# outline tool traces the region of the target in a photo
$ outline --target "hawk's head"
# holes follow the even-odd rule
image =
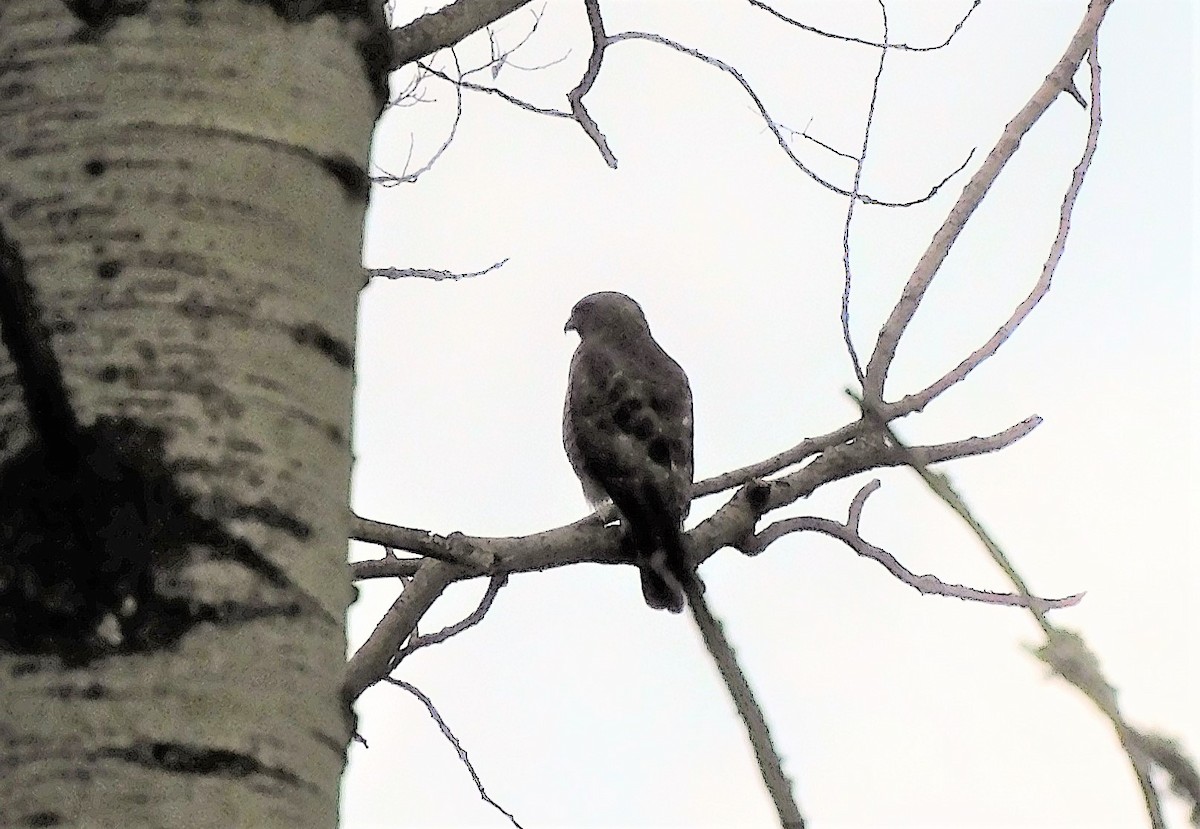
[[[576,303],[563,331],[577,331],[582,339],[598,336],[610,336],[622,338],[632,334],[649,333],[649,327],[640,305],[627,295],[617,292],[601,292],[588,295]]]

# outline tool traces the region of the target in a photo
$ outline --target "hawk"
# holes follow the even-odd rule
[[[571,362],[564,412],[563,431],[565,451],[589,501],[595,504],[609,497],[614,503],[640,572],[643,596],[649,607],[679,612],[684,608],[684,585],[696,577],[683,541],[682,522],[689,509],[693,470],[693,410],[691,390],[684,370],[655,342],[642,309],[632,298],[618,292],[600,292],[584,297],[574,307],[563,331],[577,331],[581,339]]]

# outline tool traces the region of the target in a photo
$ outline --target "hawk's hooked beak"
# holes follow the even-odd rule
[[[564,333],[572,331],[578,331],[576,321],[573,313],[564,326]]]

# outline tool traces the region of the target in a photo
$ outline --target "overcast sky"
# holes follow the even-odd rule
[[[815,184],[784,155],[741,88],[712,67],[646,42],[613,45],[587,102],[621,164],[612,171],[573,122],[533,115],[487,95],[466,94],[455,141],[417,183],[374,191],[364,254],[366,265],[476,270],[508,257],[503,269],[465,282],[374,281],[362,295],[356,407],[354,509],[367,518],[440,532],[514,536],[580,519],[588,509],[561,447],[561,405],[574,337],[561,331],[573,302],[593,290],[621,290],[641,301],[657,339],[688,371],[695,396],[697,478],[755,462],[854,419],[843,390],[854,381],[839,325],[845,199]],[[938,442],[997,432],[1036,413],[1045,423],[1009,450],[941,467],[1006,548],[1036,594],[1088,593],[1081,605],[1053,616],[1093,645],[1130,721],[1180,738],[1193,757],[1200,755],[1196,425],[1194,25],[1189,1],[1117,0],[1102,29],[1103,131],[1051,292],[999,354],[929,408],[897,424],[907,442]],[[920,595],[832,539],[792,534],[755,559],[724,549],[701,568],[709,601],[738,648],[812,827],[1145,827],[1138,786],[1106,720],[1025,650],[1041,636],[1026,612]],[[430,695],[467,750],[489,793],[526,827],[769,827],[775,819],[736,714],[689,618],[648,610],[631,567],[584,565],[513,577],[482,625],[406,660],[397,674]],[[930,202],[907,210],[858,207],[853,224],[853,338],[863,354],[962,185],[1063,52],[1086,3],[985,0],[946,49],[888,55],[862,190],[886,200],[917,198],[976,149],[969,166]],[[1056,228],[1059,205],[1087,133],[1088,113],[1062,96],[1033,130],[959,240],[903,341],[887,387],[890,399],[924,387],[985,340],[1036,281]],[[603,5],[607,29],[656,31],[740,67],[778,121],[850,154],[859,148],[878,52],[795,30],[740,1],[611,0]],[[359,700],[359,728],[372,748],[353,748],[342,804],[346,827],[504,827],[416,698],[381,684]],[[1009,589],[984,550],[910,471],[890,470],[834,484],[779,514],[842,517],[857,488],[877,476],[884,485],[868,502],[861,531],[913,570],[984,589]],[[539,29],[512,61],[495,83],[541,106],[563,108],[590,51],[581,2],[548,0]],[[444,141],[456,108],[451,88],[431,82],[421,104],[389,111],[377,132],[374,163],[392,173],[421,166]],[[926,45],[942,41],[971,3],[888,0],[892,40]],[[780,3],[776,7],[811,25],[872,40],[881,34],[878,2]],[[365,584],[351,617],[351,646],[359,645],[399,591],[395,582]],[[486,586],[479,580],[450,589],[421,629],[452,623],[472,609]],[[818,174],[849,188],[854,165],[798,137],[792,148]],[[501,46],[519,41],[534,19],[527,8],[497,25]],[[458,50],[464,69],[487,58],[487,38],[474,37]],[[721,495],[692,505],[693,524],[724,502]],[[352,558],[379,556],[379,549],[354,544]]]

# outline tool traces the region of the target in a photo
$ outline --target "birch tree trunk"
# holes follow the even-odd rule
[[[371,3],[307,4],[166,0],[135,2],[28,0],[0,0],[0,226],[6,236],[4,344],[0,354],[0,758],[0,826],[327,827],[336,824],[338,785],[352,722],[340,691],[345,653],[342,621],[352,592],[346,563],[353,352],[368,144],[386,90],[387,34]],[[66,406],[45,404],[57,383]]]

